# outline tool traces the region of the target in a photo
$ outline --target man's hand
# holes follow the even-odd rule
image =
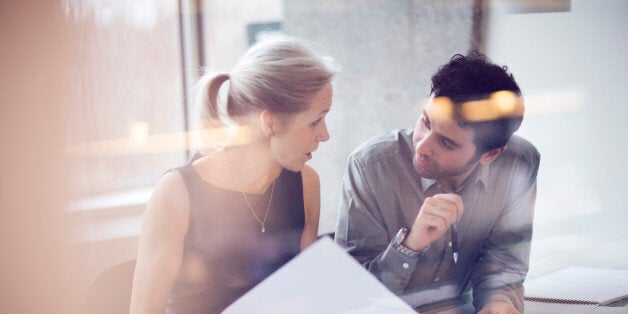
[[[403,245],[412,250],[419,251],[424,249],[437,238],[443,235],[450,227],[453,223],[459,220],[463,212],[463,205],[460,196],[450,193],[448,194],[439,194],[425,199],[405,241]]]
[[[492,301],[479,311],[478,314],[521,314],[513,305],[507,302],[503,301]]]

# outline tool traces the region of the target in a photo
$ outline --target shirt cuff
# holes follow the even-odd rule
[[[429,247],[421,251],[417,252],[412,251],[406,248],[401,248],[397,245],[391,242],[386,249],[382,257],[382,261],[386,269],[390,270],[397,275],[404,278],[409,279],[416,266],[418,260]]]
[[[386,248],[382,255],[380,255],[378,264],[380,269],[379,277],[383,284],[394,293],[400,296],[404,293],[406,287],[416,267],[419,256],[415,257],[410,257],[396,250],[391,243]]]

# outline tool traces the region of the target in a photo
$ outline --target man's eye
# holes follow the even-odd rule
[[[319,125],[322,120],[322,118],[320,118],[318,119],[313,122],[312,121],[312,126],[316,126]]]
[[[420,119],[420,120],[423,125],[429,129],[430,125],[430,123],[427,119],[423,118]]]
[[[454,145],[452,143],[445,139],[441,139],[441,141],[440,141],[443,146],[444,147],[449,150],[450,150],[454,148]]]

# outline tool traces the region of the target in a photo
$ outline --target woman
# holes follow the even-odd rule
[[[158,183],[146,209],[140,238],[130,313],[218,313],[316,240],[320,207],[319,180],[315,171],[305,164],[321,142],[329,140],[324,117],[330,109],[333,91],[331,81],[335,71],[327,60],[315,54],[303,43],[293,38],[284,37],[259,43],[250,48],[231,73],[208,73],[201,80],[197,103],[206,151],[184,166],[167,172]],[[219,101],[219,89],[226,90],[225,102]]]

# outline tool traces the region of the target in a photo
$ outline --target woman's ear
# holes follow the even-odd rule
[[[492,149],[488,151],[485,152],[482,156],[480,160],[480,163],[484,165],[488,165],[489,164],[496,159],[506,150],[506,146],[503,146],[503,147]]]
[[[269,137],[275,134],[278,126],[278,120],[276,115],[269,110],[266,109],[261,112],[260,116],[260,120],[263,132],[266,137]]]

